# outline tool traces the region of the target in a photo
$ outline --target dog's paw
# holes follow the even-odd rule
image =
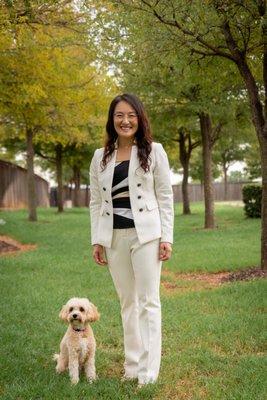
[[[52,358],[54,361],[58,361],[59,356],[60,355],[56,353],[54,354],[53,354]]]
[[[63,373],[66,369],[64,366],[58,365],[56,367],[56,371],[58,374]]]
[[[87,377],[87,380],[89,384],[91,384],[97,379],[96,376],[92,376],[94,377]]]
[[[79,378],[73,378],[75,377],[71,378],[71,385],[75,385],[79,382]]]

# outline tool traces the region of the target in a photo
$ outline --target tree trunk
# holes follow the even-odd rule
[[[37,221],[37,210],[36,212],[37,207],[36,190],[35,184],[34,167],[34,157],[33,138],[34,134],[32,129],[30,128],[26,128],[26,133],[27,155],[27,174],[28,196],[28,217],[29,221]]]
[[[228,180],[227,173],[228,169],[226,165],[227,164],[223,164],[223,168],[224,182],[224,200],[227,201],[228,199]]]
[[[74,181],[75,185],[74,192],[74,207],[80,207],[80,169],[76,164],[73,168],[74,176]]]
[[[89,194],[89,186],[90,185],[86,184],[86,194],[85,198],[86,196],[85,202],[86,200],[86,207],[89,207],[89,203],[90,199]]]
[[[183,215],[187,215],[191,214],[189,196],[188,189],[189,167],[189,163],[191,152],[192,151],[190,148],[190,142],[187,150],[186,147],[186,139],[188,135],[185,135],[181,128],[179,131],[179,147],[180,161],[183,168],[182,192],[183,204]]]
[[[57,144],[55,147],[56,155],[56,166],[57,186],[58,184],[57,191],[57,198],[58,212],[62,212],[64,211],[63,204],[63,189],[62,170],[62,146],[61,144]]]
[[[262,181],[262,209],[261,216],[262,220],[261,243],[261,269],[267,269],[267,135],[260,139],[261,145],[260,147],[261,155]]]
[[[267,114],[266,116],[267,111],[265,108],[265,115],[264,117],[262,105],[260,101],[259,92],[254,78],[252,74],[245,61],[241,60],[237,65],[244,80],[248,93],[250,104],[252,119],[256,131],[260,146],[261,159],[262,181],[262,215],[261,238],[261,269],[267,269]],[[265,93],[265,100],[267,96],[267,93]]]
[[[227,21],[223,27],[225,38],[229,49],[234,57],[235,62],[243,79],[247,89],[253,123],[256,131],[260,146],[261,159],[262,179],[262,217],[261,240],[261,265],[262,269],[267,269],[267,27],[266,22],[262,24],[263,54],[263,64],[264,98],[265,109],[264,110],[261,102],[259,90],[255,79],[246,60],[246,56],[238,48],[231,34],[229,24]],[[264,5],[260,11],[264,20],[265,17],[266,7],[263,1]]]
[[[189,160],[186,165],[183,168],[183,174],[182,187],[183,205],[183,214],[185,215],[189,215],[191,214],[189,197],[188,188],[189,167]]]
[[[212,148],[213,144],[212,137],[212,129],[210,116],[203,112],[199,114],[200,121],[200,125],[202,141],[202,154],[203,160],[204,182],[204,191],[205,213],[205,228],[213,229],[215,227],[214,210],[214,193],[212,173]]]

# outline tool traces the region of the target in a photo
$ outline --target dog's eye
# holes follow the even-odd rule
[[[72,312],[73,311],[73,307],[70,307],[69,312]]]
[[[80,311],[83,312],[84,312],[84,308],[82,307],[80,307]]]

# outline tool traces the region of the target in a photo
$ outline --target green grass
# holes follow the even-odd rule
[[[163,354],[159,384],[137,391],[135,383],[121,383],[119,378],[122,372],[123,356],[122,332],[118,300],[107,268],[96,266],[92,261],[89,240],[89,217],[87,209],[68,210],[61,216],[53,210],[41,210],[37,211],[40,220],[36,223],[27,222],[25,211],[0,212],[0,218],[6,219],[6,224],[0,227],[2,233],[9,235],[25,243],[37,243],[37,249],[14,256],[0,257],[1,291],[1,316],[0,329],[1,341],[0,398],[4,400],[31,400],[136,399],[148,399],[263,400],[266,396],[266,361],[264,350],[266,326],[264,318],[266,284],[264,280],[230,283],[211,289],[189,287],[187,291],[162,291],[163,331]],[[214,231],[203,231],[203,209],[201,204],[192,204],[192,216],[181,216],[181,209],[177,207],[175,223],[175,241],[173,259],[164,264],[164,268],[174,272],[234,270],[260,264],[260,221],[245,219],[242,208],[216,204],[216,217],[218,228]],[[56,375],[52,355],[57,349],[66,328],[57,316],[64,301],[73,296],[86,296],[95,303],[101,313],[101,318],[93,327],[97,342],[96,366],[99,380],[90,386],[83,377],[77,387],[71,387],[68,374]]]
[[[175,244],[173,257],[168,266],[171,270],[184,272],[197,271],[206,271],[211,272],[235,270],[244,267],[254,266],[260,264],[260,219],[249,219],[244,217],[244,212],[242,207],[233,206],[217,203],[215,207],[216,215],[216,224],[217,228],[214,230],[203,230],[204,223],[203,206],[199,203],[193,203],[191,207],[192,211],[192,215],[188,216],[182,216],[180,207],[176,208],[175,232],[174,237]]]

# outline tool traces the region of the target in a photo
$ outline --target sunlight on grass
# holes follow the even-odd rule
[[[135,382],[121,383],[120,378],[123,371],[123,342],[119,303],[107,268],[97,266],[92,262],[89,235],[89,214],[87,209],[68,210],[60,216],[54,209],[38,210],[39,222],[29,223],[25,211],[1,212],[1,216],[7,223],[1,226],[2,234],[9,235],[23,243],[38,244],[35,250],[0,258],[1,288],[1,343],[0,356],[3,361],[0,373],[0,398],[6,400],[36,400],[131,399],[250,400],[262,400],[265,396],[264,358],[266,325],[264,316],[266,285],[264,280],[256,279],[252,281],[228,283],[218,286],[199,281],[182,279],[180,274],[186,272],[206,272],[231,271],[259,264],[260,250],[260,221],[245,219],[242,207],[216,204],[217,230],[206,232],[203,228],[204,214],[202,204],[192,204],[192,216],[181,216],[181,205],[176,207],[174,257],[163,265],[161,290],[163,325],[162,367],[158,384],[138,391]],[[92,325],[97,342],[96,365],[99,381],[89,386],[84,378],[75,388],[70,385],[68,374],[56,375],[52,354],[57,351],[66,327],[58,318],[59,310],[69,297],[78,296],[90,298],[97,306],[101,314],[101,320]]]

